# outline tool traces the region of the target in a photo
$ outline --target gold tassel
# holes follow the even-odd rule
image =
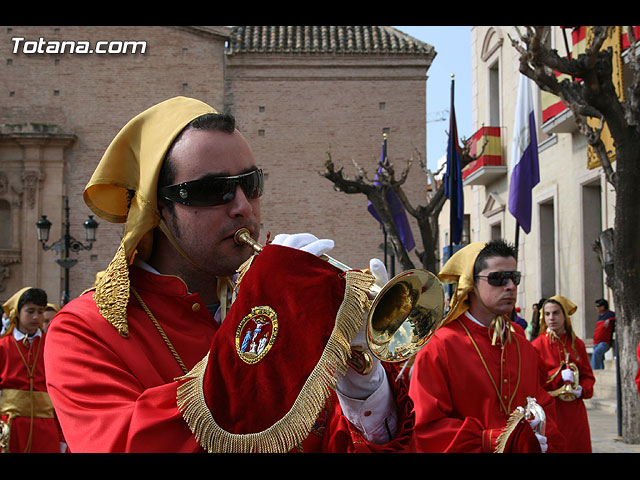
[[[506,446],[507,441],[509,437],[513,432],[519,423],[524,417],[525,414],[523,409],[516,408],[510,416],[508,420],[505,428],[498,437],[496,441],[496,448],[493,453],[503,453]]]
[[[189,427],[202,447],[210,453],[287,453],[303,442],[309,434],[321,410],[342,376],[347,372],[347,360],[350,355],[350,342],[363,325],[364,313],[370,308],[370,301],[367,294],[375,279],[369,272],[350,271],[345,274],[346,281],[345,296],[337,314],[335,324],[331,335],[318,363],[310,374],[290,410],[270,427],[260,432],[245,434],[234,434],[224,430],[217,424],[206,404],[203,388],[203,381],[208,361],[209,353],[186,375],[177,379],[185,381],[178,387],[177,405]]]
[[[489,325],[489,332],[492,332],[492,345],[495,345],[499,337],[500,338],[502,347],[507,343],[511,342],[511,335],[512,327],[509,319],[504,317],[503,315],[496,315]]]

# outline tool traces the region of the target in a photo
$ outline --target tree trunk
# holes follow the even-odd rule
[[[386,194],[383,189],[381,195],[368,195],[368,199],[373,205],[382,221],[387,233],[388,239],[392,244],[396,259],[399,263],[403,271],[415,268],[415,266],[409,257],[407,252],[400,238],[400,236],[387,202],[386,201]]]
[[[640,397],[634,380],[638,367],[636,352],[640,336],[640,255],[640,210],[637,206],[638,200],[637,186],[640,182],[640,157],[640,138],[635,130],[626,135],[616,137],[616,174],[617,179],[616,192],[614,252],[614,295],[616,312],[621,384],[622,434],[624,442],[632,444],[640,444]]]
[[[436,274],[438,273],[438,268],[436,255],[436,251],[438,246],[437,241],[437,223],[435,232],[433,226],[430,216],[422,215],[415,218],[417,219],[422,241],[423,251],[419,256],[422,266],[422,268]]]

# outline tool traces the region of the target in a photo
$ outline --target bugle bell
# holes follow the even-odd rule
[[[0,452],[5,453],[9,452],[10,427],[10,425],[4,421],[0,420]]]
[[[400,273],[382,287],[373,284],[368,293],[374,298],[366,320],[366,339],[370,352],[382,361],[395,363],[407,360],[421,349],[438,326],[444,314],[444,289],[436,276],[427,270],[413,269]],[[368,374],[372,367],[372,362],[368,352],[353,347],[349,365],[359,373]],[[262,250],[262,246],[251,237],[248,229],[242,228],[233,236],[238,245],[249,244],[257,254]],[[342,271],[354,270],[341,262],[323,253],[320,257]]]

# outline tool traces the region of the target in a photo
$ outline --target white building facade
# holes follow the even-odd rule
[[[533,304],[544,298],[559,294],[571,299],[579,308],[571,318],[577,334],[590,347],[597,317],[594,303],[597,298],[607,298],[612,305],[613,298],[605,283],[604,272],[593,246],[602,231],[613,227],[615,196],[613,188],[608,184],[601,167],[588,166],[588,149],[585,137],[578,131],[571,113],[557,98],[543,92],[532,82],[538,141],[540,181],[532,190],[532,221],[530,233],[526,234],[520,229],[518,237],[518,267],[524,276],[519,288],[517,305],[521,310],[520,315],[530,324]],[[488,140],[482,156],[464,170],[465,230],[468,241],[488,241],[496,237],[516,243],[516,220],[509,211],[508,202],[512,160],[511,153],[519,76],[519,56],[509,37],[518,39],[516,28],[508,26],[476,26],[472,30],[473,135],[479,147],[484,137]],[[553,27],[550,42],[560,55],[567,55],[567,46],[575,53],[583,46],[582,31]],[[440,245],[448,245],[449,225],[448,203],[440,215]],[[472,137],[468,132],[458,132],[461,137]]]

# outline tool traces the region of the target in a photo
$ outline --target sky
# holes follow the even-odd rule
[[[451,100],[451,75],[455,74],[454,106],[459,137],[469,138],[473,133],[472,128],[471,54],[471,26],[393,26],[399,30],[421,41],[433,46],[437,54],[427,73],[427,119],[438,118],[437,113],[446,110],[450,110]],[[429,168],[435,171],[439,160],[446,155],[449,124],[449,112],[444,121],[434,121],[427,123],[427,163]]]

